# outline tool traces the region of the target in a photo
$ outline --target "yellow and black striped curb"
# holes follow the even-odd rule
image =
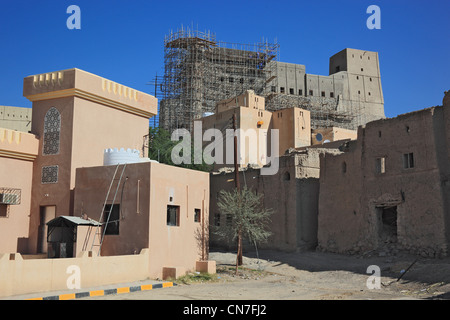
[[[86,291],[87,292],[68,293],[64,294],[41,297],[31,298],[25,300],[70,300],[87,297],[94,297],[110,295],[127,293],[152,290],[160,288],[164,288],[176,286],[177,284],[173,282],[163,282],[165,283],[152,284],[148,284],[135,286],[123,287],[109,289]]]

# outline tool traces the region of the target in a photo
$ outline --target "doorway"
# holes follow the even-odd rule
[[[56,206],[41,206],[40,209],[40,221],[38,229],[38,245],[37,252],[40,253],[47,253],[47,223],[56,217]]]
[[[379,208],[380,216],[380,237],[383,243],[397,243],[397,221],[398,217],[397,212],[397,206],[392,206],[390,207],[385,207]]]

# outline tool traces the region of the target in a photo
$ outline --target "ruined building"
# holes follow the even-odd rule
[[[177,128],[192,129],[192,122],[207,114],[214,113],[216,102],[237,96],[251,89],[258,95],[266,98],[266,110],[273,111],[294,107],[305,109],[311,112],[311,128],[337,127],[355,130],[358,126],[377,119],[384,118],[384,101],[382,92],[378,53],[353,49],[345,49],[330,58],[328,76],[308,74],[304,65],[279,62],[279,44],[262,41],[254,45],[228,43],[217,41],[215,36],[209,32],[203,32],[181,29],[166,36],[164,43],[164,76],[160,86],[162,97],[160,105],[160,126],[170,131]]]
[[[318,232],[318,244],[321,249],[336,252],[363,252],[378,249],[387,254],[404,249],[428,257],[438,257],[448,255],[448,246],[450,239],[450,92],[446,92],[442,105],[397,116],[391,119],[385,119],[371,122],[358,128],[358,139],[348,143],[340,155],[325,154],[321,160]]]
[[[336,145],[329,144],[310,147],[303,147],[281,156],[279,160],[279,171],[273,175],[261,175],[261,168],[242,168],[239,172],[240,187],[247,187],[260,195],[263,194],[263,206],[272,210],[270,229],[272,234],[267,243],[256,244],[261,248],[291,252],[315,249],[317,243],[318,221],[318,210],[320,163],[320,154],[335,154],[339,153]],[[234,170],[223,168],[211,174],[210,179],[210,213],[211,231],[216,228],[233,222],[227,216],[221,215],[217,204],[220,199],[219,194],[221,190],[229,191],[235,188],[234,179]],[[227,243],[217,237],[214,233],[210,231],[210,242],[212,247],[226,247],[235,248],[235,243]],[[243,244],[254,250],[254,243],[247,243]]]
[[[311,131],[310,111],[294,107],[279,110],[272,112],[265,110],[265,99],[249,90],[243,94],[217,103],[215,114],[202,118],[203,130],[214,128],[218,133],[223,135],[224,144],[216,144],[215,148],[224,148],[224,158],[230,159],[221,164],[215,164],[214,171],[210,177],[210,220],[214,228],[232,222],[226,217],[220,215],[217,204],[219,200],[218,194],[222,190],[232,190],[235,186],[233,160],[234,148],[226,148],[227,143],[232,142],[233,131],[229,132],[223,129],[230,128],[231,118],[236,119],[238,163],[241,186],[246,186],[263,195],[263,206],[273,210],[270,227],[272,235],[268,243],[263,245],[265,248],[289,251],[312,249],[317,245],[317,232],[320,162],[320,154],[328,153],[335,154],[340,153],[338,148],[342,143],[356,137],[356,131],[332,127]],[[230,245],[219,241],[213,233],[210,239],[213,246]],[[273,133],[276,129],[279,141],[273,140]],[[324,139],[318,139],[321,134]],[[207,141],[207,145],[213,144]]]

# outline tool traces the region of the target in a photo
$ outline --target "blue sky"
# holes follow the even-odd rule
[[[31,75],[76,67],[148,93],[153,94],[153,87],[148,85],[157,73],[162,76],[164,61],[163,37],[171,30],[176,30],[182,26],[192,26],[196,29],[215,33],[217,40],[235,43],[255,43],[266,37],[269,42],[277,40],[280,45],[280,61],[305,64],[307,73],[328,75],[329,57],[347,47],[379,52],[382,83],[385,101],[385,112],[387,117],[442,104],[443,92],[450,89],[450,0],[411,1],[397,0],[378,1],[374,0],[269,1],[265,0],[197,1],[109,0],[42,0],[38,1],[22,0],[0,0],[0,105],[31,107],[31,102],[22,96],[23,77]],[[366,13],[367,6],[377,4],[381,10],[381,30],[370,30],[365,26],[370,14]],[[81,8],[81,30],[70,30],[65,26],[70,14],[66,13],[67,7],[73,4]]]

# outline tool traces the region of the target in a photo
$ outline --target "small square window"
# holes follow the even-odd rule
[[[284,87],[280,87],[280,93],[285,93],[285,88]]]
[[[195,210],[194,208],[194,222],[200,222],[201,220],[201,210],[196,208]]]
[[[179,217],[180,207],[178,206],[167,205],[167,225],[170,226],[179,226]]]
[[[322,97],[325,97],[325,91],[322,91],[321,94]]]
[[[302,90],[303,89],[299,89],[298,94],[299,95],[303,95]]]

